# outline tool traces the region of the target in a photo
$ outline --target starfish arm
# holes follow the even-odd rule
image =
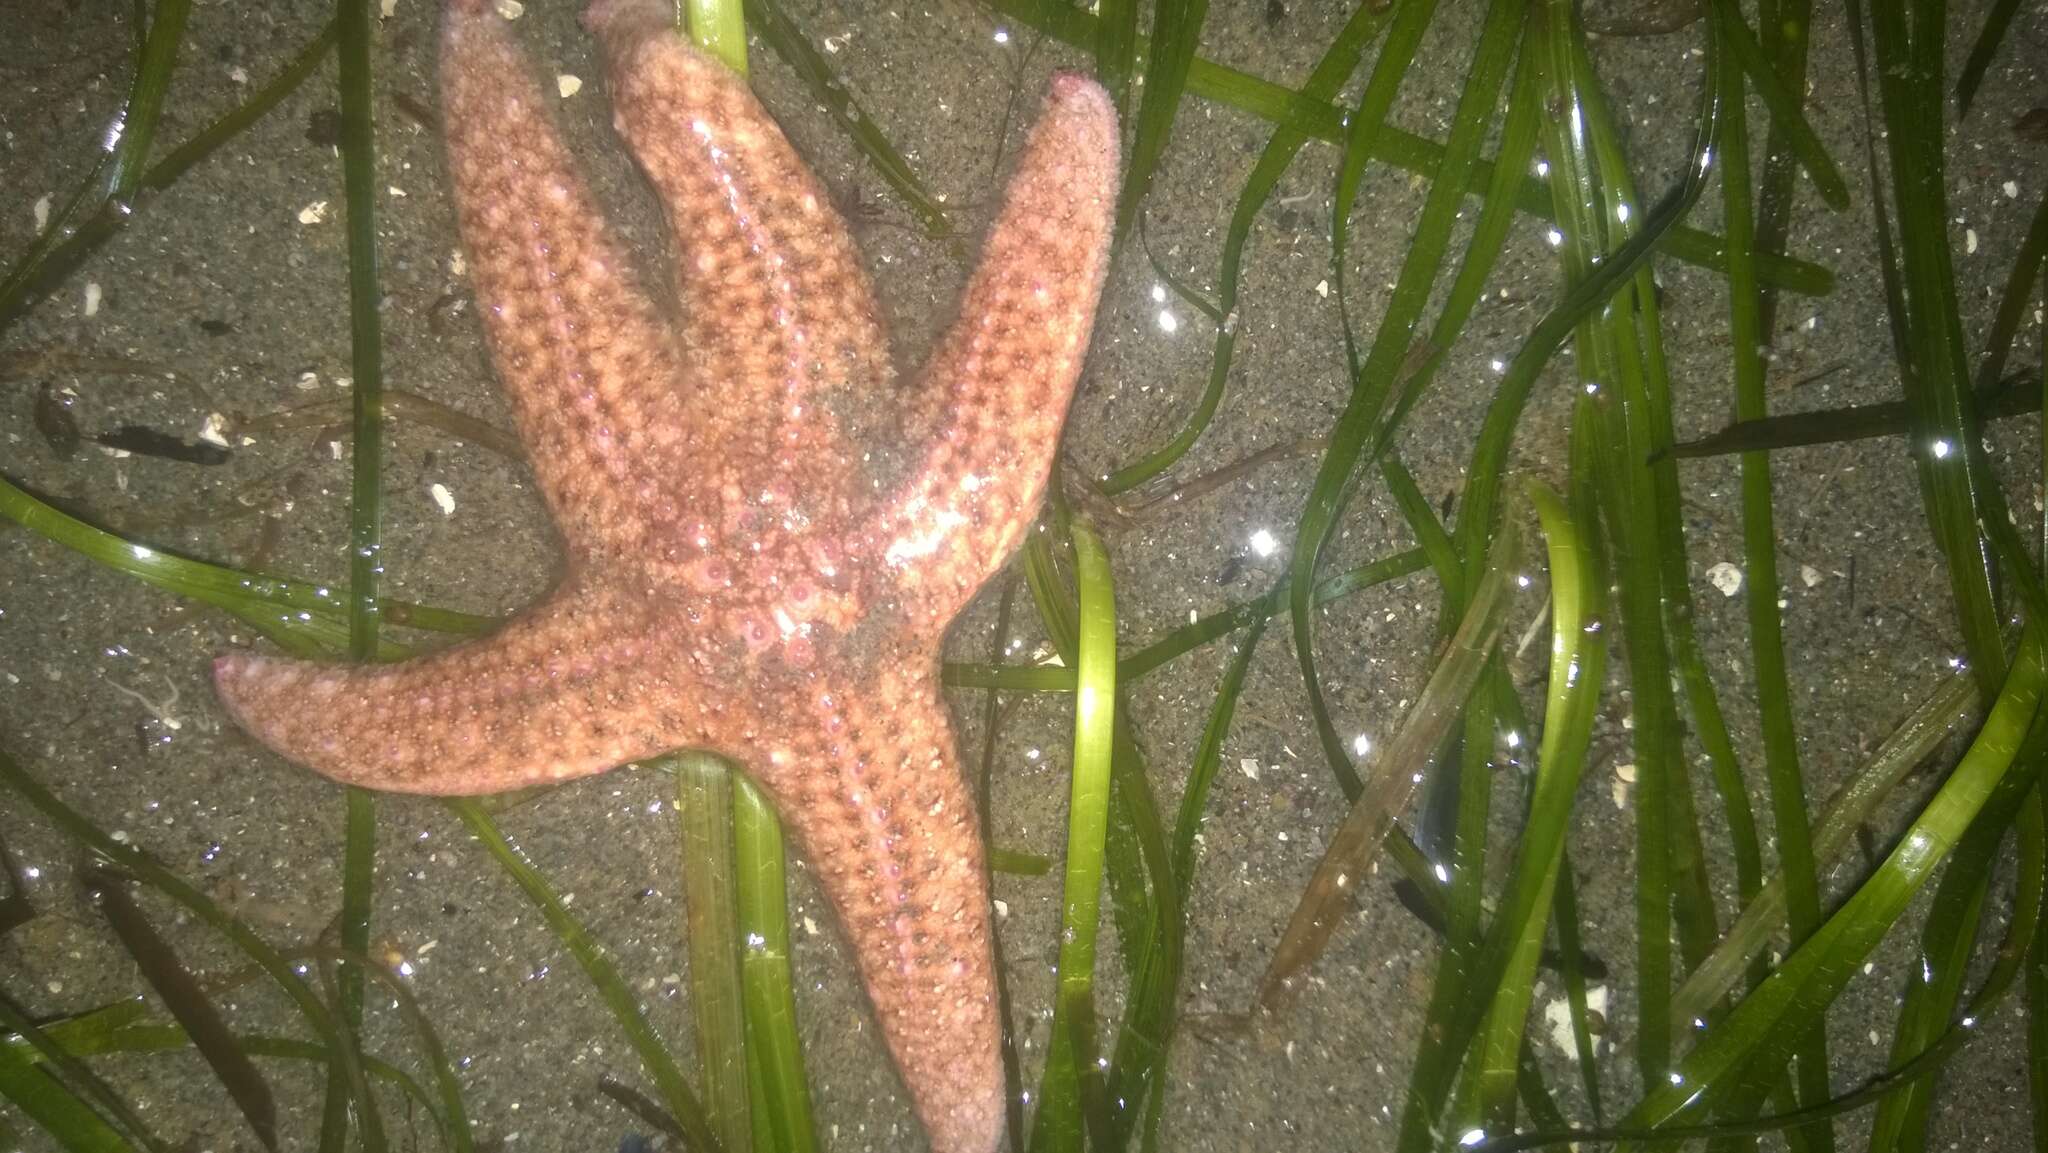
[[[826,192],[742,78],[677,35],[670,4],[649,0],[595,0],[584,19],[605,47],[617,128],[662,200],[672,231],[685,317],[681,337],[694,376],[764,386],[767,395],[706,397],[704,419],[784,453],[834,447],[832,422],[819,394],[836,388],[871,394],[887,388],[891,371],[872,293],[848,231]]]
[[[218,695],[237,725],[283,756],[340,782],[381,790],[442,795],[483,794],[587,775],[670,749],[704,743],[708,732],[698,687],[683,662],[668,655],[684,650],[674,619],[633,596],[571,584],[488,637],[394,665],[340,665],[236,653],[217,658],[213,674]]]
[[[1000,1055],[988,888],[974,800],[961,770],[930,646],[913,641],[881,655],[872,674],[775,710],[783,736],[766,729],[749,768],[791,828],[850,940],[885,1040],[937,1153],[993,1153],[1003,1132],[1005,1087]]]
[[[584,186],[504,21],[483,0],[454,0],[445,16],[440,70],[447,153],[463,242],[498,376],[509,398],[539,486],[572,552],[581,557],[663,559],[687,533],[674,528],[684,513],[676,479],[691,475],[681,410],[680,365],[673,336],[635,281],[628,260]]]
[[[959,315],[924,368],[909,425],[924,432],[925,456],[889,506],[881,548],[896,575],[906,613],[941,629],[1015,548],[1036,512],[1087,346],[1108,262],[1118,178],[1118,143],[1115,109],[1100,86],[1080,75],[1058,74],[1012,178],[1005,203],[962,300]]]

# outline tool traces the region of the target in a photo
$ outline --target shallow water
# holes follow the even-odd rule
[[[211,412],[251,417],[346,394],[349,362],[340,163],[319,124],[335,105],[332,63],[282,108],[160,197],[56,294],[0,336],[0,351],[45,348],[143,360],[163,371],[144,378],[52,369],[0,383],[0,458],[7,476],[95,522],[189,555],[337,581],[345,571],[348,469],[343,428],[261,432],[216,468],[85,449],[62,458],[34,428],[37,387],[69,389],[86,433],[139,423],[191,437]],[[219,613],[175,600],[28,533],[0,532],[0,746],[105,828],[120,831],[283,943],[315,937],[338,904],[341,791],[265,753],[226,724],[205,681],[211,655],[256,640]],[[432,800],[380,799],[376,941],[414,966],[413,987],[458,1059],[477,1132],[520,1149],[609,1149],[642,1125],[595,1092],[600,1074],[638,1082],[637,1063],[568,955],[450,814]],[[1959,646],[1946,580],[1898,440],[1799,449],[1776,456],[1785,626],[1809,795],[1822,798],[1941,678]],[[1173,1052],[1162,1146],[1177,1150],[1390,1148],[1434,966],[1433,936],[1374,883],[1288,1017],[1251,1040],[1183,1033]],[[1289,642],[1276,626],[1257,655],[1211,801],[1191,913],[1183,1012],[1243,1010],[1343,803],[1321,759]],[[970,235],[978,235],[1047,72],[1088,61],[963,1],[914,8],[787,6]],[[432,109],[433,4],[401,0],[378,31],[380,200],[388,382],[506,425],[460,273],[437,136],[407,108]],[[1235,370],[1215,425],[1178,470],[1188,477],[1329,427],[1346,395],[1341,334],[1328,282],[1335,148],[1312,143],[1283,182],[1246,246]],[[686,1065],[690,1036],[671,781],[630,770],[581,781],[502,815],[503,826],[607,946]],[[513,610],[550,585],[559,556],[523,465],[404,423],[386,441],[386,595],[489,614]],[[1862,121],[1841,13],[1825,5],[1815,25],[1809,113],[1857,192],[1850,212],[1829,216],[1804,183],[1790,251],[1835,269],[1833,296],[1783,302],[1770,377],[1774,412],[1895,398],[1861,157]],[[63,201],[127,87],[129,6],[17,0],[0,23],[0,251],[9,261],[32,240],[39,197]],[[1109,531],[1122,638],[1129,647],[1266,588],[1279,573],[1315,464],[1298,458]],[[1124,464],[1177,430],[1207,374],[1213,328],[1168,293],[1135,247],[1117,261],[1069,429],[1068,456],[1086,474]],[[2042,95],[2048,16],[2028,8],[1949,149],[1951,229],[1969,336],[1979,339],[2048,171],[2042,148],[2018,144],[2008,126]],[[823,1147],[840,1151],[921,1146],[835,926],[799,864],[791,891],[799,1009]],[[926,236],[782,64],[756,44],[756,87],[853,220],[901,359],[918,360],[967,273],[966,260]],[[43,915],[0,940],[0,986],[33,1014],[78,1011],[142,989],[133,967],[79,890],[75,846],[4,795],[0,828]],[[1399,449],[1432,504],[1455,496],[1496,372],[1554,296],[1557,274],[1540,226],[1526,218]],[[1603,708],[1572,837],[1588,948],[1613,967],[1602,1068],[1609,1107],[1633,1097],[1633,910],[1626,703],[1617,690]],[[1319,618],[1319,656],[1340,727],[1386,737],[1429,670],[1438,593],[1420,576],[1335,604]],[[1212,292],[1229,213],[1270,128],[1247,114],[1189,97],[1147,215],[1149,248],[1178,278]],[[1709,571],[1742,560],[1734,464],[1725,459],[1683,465],[1695,611],[1760,811],[1765,808],[1743,612]],[[180,140],[263,83],[321,24],[323,4],[198,5],[159,139]],[[620,226],[653,268],[664,246],[654,205],[612,135],[598,61],[569,4],[532,3],[516,27],[542,75],[580,77],[559,118]],[[1646,194],[1668,185],[1691,137],[1696,32],[1595,45]],[[1060,856],[1069,740],[1064,697],[1021,697],[998,743],[993,821],[999,846]],[[1953,1063],[1930,1138],[1936,1148],[2013,1148],[2028,1127],[2023,1032],[2009,1005]],[[1718,429],[1730,411],[1725,298],[1717,277],[1668,260],[1659,264],[1680,438]],[[1217,1],[1203,33],[1204,56],[1296,86],[1344,19],[1339,5]],[[1028,1084],[1047,1040],[1060,904],[1057,874],[996,879],[1000,924]],[[184,1056],[112,1060],[103,1067],[165,1138],[221,1150],[250,1143],[205,1067]],[[1214,645],[1146,679],[1130,701],[1164,804],[1176,797],[1229,653]],[[1426,186],[1374,165],[1358,202],[1346,275],[1362,326],[1380,314]],[[1910,933],[1899,931],[1838,1004],[1830,1022],[1838,1089],[1882,1067]],[[1436,20],[1395,110],[1397,124],[1441,140],[1480,8],[1454,2]],[[1333,571],[1410,545],[1401,516],[1377,479],[1362,484],[1324,566]],[[1517,466],[1554,479],[1563,471],[1567,361],[1558,359],[1522,427]],[[2040,500],[2031,422],[2013,421],[1988,437],[2021,520]],[[312,1147],[319,1080],[281,1064],[273,1070],[289,1147]],[[235,964],[219,942],[144,898],[195,966]],[[989,594],[952,631],[952,654],[982,660],[994,615]],[[1568,1114],[1586,1117],[1566,1056],[1540,1026],[1533,1034]],[[267,991],[232,1006],[239,1026],[290,1032],[285,1006]],[[396,1059],[408,1049],[393,1014],[372,1013],[369,1048]],[[979,748],[980,695],[955,697],[965,747]],[[1981,16],[1972,6],[1950,35],[1957,61]],[[2040,354],[2035,310],[2014,363]],[[1122,984],[1105,949],[1104,1016]],[[1509,625],[1517,636],[1536,614],[1539,586]],[[1701,786],[1702,819],[1719,829],[1719,803]],[[1733,907],[1725,845],[1711,863]],[[1712,228],[1719,206],[1710,192],[1693,221]]]

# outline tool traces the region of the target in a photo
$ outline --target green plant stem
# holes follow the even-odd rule
[[[1796,947],[1822,924],[1817,876],[1783,638],[1770,460],[1765,452],[1749,452],[1741,457],[1741,499],[1745,562],[1744,589],[1780,876],[1784,879],[1790,943]],[[1761,323],[1761,291],[1755,275],[1748,136],[1742,75],[1726,68],[1721,75],[1724,126],[1722,158],[1723,222],[1729,241],[1730,340],[1735,380],[1735,413],[1737,420],[1759,420],[1768,417]],[[1798,1102],[1819,1103],[1831,1093],[1825,1030],[1816,1028],[1801,1046],[1797,1058]],[[1711,33],[1730,43],[1749,38],[1730,0],[1714,0]],[[1832,1134],[1826,1126],[1817,1126],[1804,1134],[1809,1148],[1832,1148]]]
[[[341,142],[349,271],[353,421],[349,544],[349,656],[358,661],[375,659],[379,650],[378,585],[382,569],[379,508],[382,453],[381,291],[378,264],[376,201],[377,193],[370,0],[338,0],[336,23],[342,121]],[[374,871],[376,810],[371,793],[354,786],[346,790],[340,943],[345,952],[361,956],[368,953]],[[351,1096],[339,1065],[330,1065],[322,1132],[322,1148],[338,1150],[351,1119]],[[357,1045],[362,1018],[364,975],[345,961],[337,966],[338,1007],[344,1044]]]
[[[688,950],[690,1002],[696,1033],[703,1103],[711,1125],[728,1151],[742,1151],[754,1148],[749,1082],[749,1060],[741,969],[742,947],[737,923],[732,773],[726,762],[708,753],[690,751],[664,758],[675,772],[681,859],[687,921],[684,940]]]
[[[672,1057],[641,1012],[635,996],[620,977],[606,950],[570,912],[544,877],[504,835],[482,806],[471,798],[449,798],[446,803],[517,886],[588,976],[663,1098],[663,1102],[694,1147],[708,1151],[726,1152],[707,1121],[707,1114]]]
[[[1077,673],[1073,758],[1056,993],[1046,1072],[1031,1140],[1032,1150],[1058,1152],[1081,1149],[1081,1078],[1089,1076],[1095,1046],[1093,988],[1105,840],[1107,835],[1116,709],[1116,618],[1108,557],[1094,531],[1077,518],[1070,523],[1075,554]]]
[[[809,1092],[796,1020],[790,954],[784,842],[781,826],[762,792],[742,774],[734,774],[733,825],[735,856],[742,865],[735,876],[746,1013],[747,1054],[757,1102],[767,1107],[755,1110],[755,1149],[761,1149],[764,1138],[775,1153],[811,1153],[816,1147]]]

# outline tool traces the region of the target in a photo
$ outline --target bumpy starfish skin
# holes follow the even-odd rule
[[[1080,368],[1107,262],[1117,166],[1115,113],[1100,88],[1079,76],[1056,76],[952,328],[908,388],[895,382],[866,276],[826,194],[743,83],[678,40],[657,0],[597,0],[585,16],[608,58],[617,124],[669,215],[687,321],[674,324],[644,293],[580,179],[503,24],[481,0],[453,0],[446,14],[441,72],[448,152],[462,232],[493,358],[569,560],[561,587],[490,637],[395,666],[345,668],[235,653],[216,662],[216,687],[235,720],[271,748],[336,780],[403,793],[474,794],[579,776],[679,747],[711,747],[745,763],[797,835],[852,942],[885,1038],[938,1153],[984,1153],[998,1143],[1004,1113],[983,852],[938,681],[941,632],[1028,530]],[[905,430],[904,455],[885,467],[851,441],[841,416]]]

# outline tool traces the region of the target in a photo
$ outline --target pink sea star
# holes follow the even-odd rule
[[[504,25],[481,0],[453,0],[446,11],[441,71],[447,146],[462,234],[495,363],[568,557],[566,578],[551,595],[488,638],[394,666],[349,668],[233,653],[215,663],[217,691],[238,723],[280,754],[338,780],[398,792],[467,795],[580,776],[679,747],[709,747],[742,761],[795,832],[853,944],[884,1036],[938,1153],[983,1153],[998,1144],[1004,1113],[983,853],[938,681],[942,630],[1020,541],[1035,514],[1087,343],[1108,257],[1118,149],[1114,110],[1099,87],[1079,76],[1057,75],[952,327],[909,388],[895,381],[867,281],[829,198],[743,82],[682,43],[656,0],[595,0],[585,18],[607,53],[617,125],[667,209],[686,319],[674,324],[641,290],[576,170]],[[854,425],[900,427],[901,456],[859,452],[847,435]]]

